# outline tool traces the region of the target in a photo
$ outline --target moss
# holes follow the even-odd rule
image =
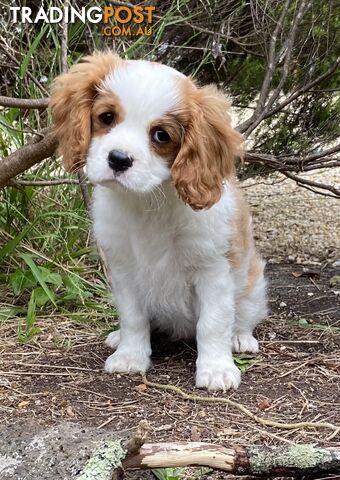
[[[332,461],[332,455],[323,449],[313,445],[308,444],[306,445],[293,445],[286,448],[281,447],[274,450],[268,450],[262,447],[254,447],[248,450],[250,454],[249,459],[251,471],[255,473],[268,473],[277,468],[292,468],[297,470],[302,469],[312,469],[316,467]]]
[[[81,474],[78,478],[78,480],[110,480],[112,477],[112,473],[114,469],[121,466],[121,461],[126,457],[126,451],[122,447],[120,441],[110,441],[112,442],[107,442],[96,450],[93,455],[86,464]]]
[[[336,275],[332,277],[331,277],[329,281],[330,285],[333,287],[339,287],[340,285],[340,275]]]

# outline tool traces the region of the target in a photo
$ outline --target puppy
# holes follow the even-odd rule
[[[233,361],[232,352],[258,352],[258,343],[253,334],[253,329],[266,315],[266,300],[263,262],[255,250],[249,212],[235,177],[235,158],[242,155],[242,136],[230,126],[229,102],[214,86],[198,87],[193,80],[167,66],[147,61],[126,61],[111,53],[96,53],[71,68],[69,72],[58,77],[53,86],[51,103],[56,133],[66,169],[72,172],[85,165],[88,178],[94,186],[93,201],[94,232],[98,243],[105,253],[111,271],[114,296],[120,315],[120,330],[109,334],[106,343],[116,351],[106,359],[106,372],[129,372],[146,371],[151,365],[150,330],[155,329],[166,331],[174,338],[196,338],[198,354],[196,364],[196,387],[214,390],[236,388],[240,385],[240,373]]]

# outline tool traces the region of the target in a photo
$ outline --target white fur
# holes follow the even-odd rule
[[[259,346],[252,334],[253,329],[266,313],[265,284],[262,276],[249,296],[238,301],[238,293],[243,287],[248,274],[250,255],[246,256],[239,270],[235,272],[231,268],[226,257],[232,232],[232,222],[237,206],[233,188],[226,182],[221,199],[210,210],[194,211],[179,199],[170,180],[170,170],[166,161],[151,152],[148,137],[148,125],[180,102],[180,93],[177,82],[181,75],[170,68],[143,62],[128,62],[128,65],[108,77],[102,85],[118,95],[126,113],[125,120],[107,134],[92,140],[87,160],[87,174],[95,186],[93,204],[94,231],[98,242],[104,251],[111,270],[113,291],[120,316],[120,331],[111,333],[105,343],[117,350],[106,360],[105,369],[109,372],[146,371],[151,365],[150,329],[158,328],[166,331],[174,338],[191,338],[196,336],[198,352],[196,378],[196,386],[211,389],[237,388],[240,382],[240,373],[233,361],[232,350],[257,352]],[[120,149],[132,155],[135,163],[127,171],[114,176],[107,163],[108,152],[113,149]]]
[[[125,119],[103,137],[94,138],[91,143],[87,160],[87,173],[91,181],[95,184],[100,184],[112,187],[113,173],[107,162],[107,157],[110,150],[115,149],[126,151],[134,158],[134,166],[127,171],[115,175],[115,180],[124,187],[135,191],[144,192],[151,191],[171,176],[166,160],[159,156],[150,154],[149,125],[163,115],[176,108],[180,101],[180,95],[178,84],[183,75],[167,66],[141,61],[128,61],[123,67],[116,70],[103,81],[102,88],[111,91],[118,96],[124,109]]]

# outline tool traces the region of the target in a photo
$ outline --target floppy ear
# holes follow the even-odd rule
[[[195,210],[209,208],[220,199],[223,187],[223,181],[235,174],[235,158],[242,155],[242,136],[231,127],[228,111],[230,104],[223,94],[213,86],[208,86],[201,88],[196,88],[188,93],[189,105],[189,112],[183,144],[172,166],[172,176],[175,187],[183,201],[188,204]]]
[[[81,62],[71,67],[68,73],[60,75],[54,82],[50,101],[50,107],[52,111],[55,132],[59,143],[59,150],[63,157],[64,168],[68,171],[75,171],[84,164],[91,138],[91,114],[92,104],[101,82],[105,77],[109,73],[113,70],[118,63],[123,61],[118,56],[112,53],[95,53],[96,54],[84,58]]]

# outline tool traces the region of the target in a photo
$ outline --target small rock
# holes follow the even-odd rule
[[[279,305],[281,309],[282,308],[283,308],[287,306],[287,304],[285,302],[281,301]]]
[[[196,426],[192,426],[191,428],[190,437],[191,441],[196,442],[202,441],[201,440],[201,434],[199,430]]]
[[[66,412],[69,417],[74,417],[75,415],[74,410],[73,412],[72,406],[69,405],[68,407],[67,405]]]

